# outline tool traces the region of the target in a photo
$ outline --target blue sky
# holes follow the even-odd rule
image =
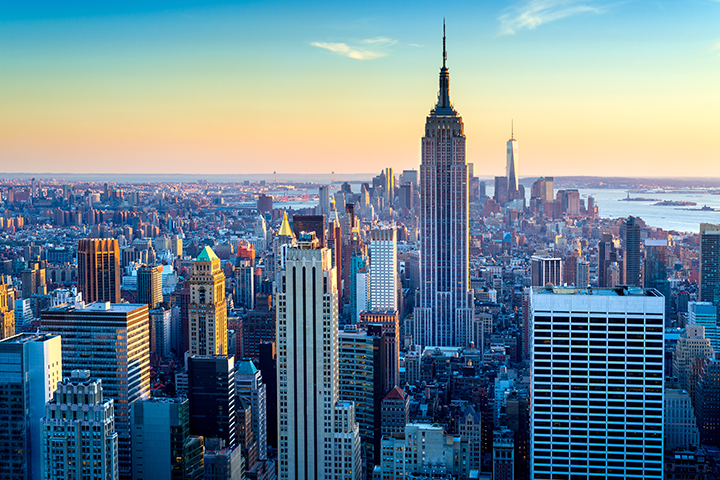
[[[424,119],[436,98],[443,16],[447,24],[452,99],[465,121],[469,159],[483,175],[501,174],[510,121],[514,119],[520,144],[521,174],[641,174],[649,170],[666,175],[720,175],[720,92],[720,1],[694,0],[683,2],[537,0],[513,2],[315,2],[309,5],[290,2],[16,2],[0,7],[0,101],[6,106],[0,114],[0,156],[7,171],[162,171],[201,172],[210,159],[219,172],[278,172],[375,171],[385,166],[416,167]]]

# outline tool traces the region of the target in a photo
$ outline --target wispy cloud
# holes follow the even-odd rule
[[[598,14],[604,12],[604,7],[593,5],[591,1],[587,0],[527,0],[523,3],[509,8],[507,12],[499,17],[501,35],[511,35],[524,28],[533,29],[543,24],[581,13],[594,13]]]
[[[718,56],[720,56],[720,42],[716,42],[710,49],[710,52],[718,52]]]
[[[311,45],[320,48],[325,49],[343,56],[359,60],[370,60],[385,57],[388,53],[386,49],[391,46],[397,43],[397,40],[386,37],[375,37],[357,41],[350,44],[342,42],[312,42]]]
[[[384,46],[390,46],[396,44],[398,40],[385,37],[374,37],[376,38],[364,39],[360,43],[366,44],[372,44]]]

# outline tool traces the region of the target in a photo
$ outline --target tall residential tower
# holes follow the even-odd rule
[[[445,35],[443,38],[443,65],[440,71],[440,86],[437,104],[427,117],[422,145],[421,182],[421,240],[420,307],[417,311],[415,342],[421,345],[458,346],[465,344],[469,333],[468,326],[472,320],[473,312],[469,287],[469,261],[468,256],[469,240],[468,217],[468,169],[465,150],[466,139],[461,118],[451,104],[449,96],[449,73],[446,63]]]

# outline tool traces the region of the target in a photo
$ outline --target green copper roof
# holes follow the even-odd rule
[[[243,359],[237,367],[237,373],[241,375],[253,375],[259,371],[254,364],[252,360],[247,359]]]
[[[220,260],[219,258],[209,246],[206,246],[197,257],[196,261],[211,261]]]

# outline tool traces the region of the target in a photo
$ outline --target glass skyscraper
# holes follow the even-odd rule
[[[130,406],[133,401],[148,398],[150,394],[150,360],[149,355],[150,339],[148,305],[132,304],[112,304],[106,301],[89,304],[63,304],[42,312],[42,330],[61,336],[63,375],[68,378],[74,370],[90,370],[91,376],[102,381],[104,395],[114,400],[116,430],[118,434],[120,478],[131,478],[131,453]]]
[[[700,301],[710,302],[717,306],[720,306],[720,225],[700,223],[700,274],[699,297]]]
[[[518,166],[518,143],[514,136],[514,131],[511,134],[511,139],[507,141],[507,151],[506,174],[508,183],[507,192],[508,200],[513,200],[519,198],[519,189]]]

